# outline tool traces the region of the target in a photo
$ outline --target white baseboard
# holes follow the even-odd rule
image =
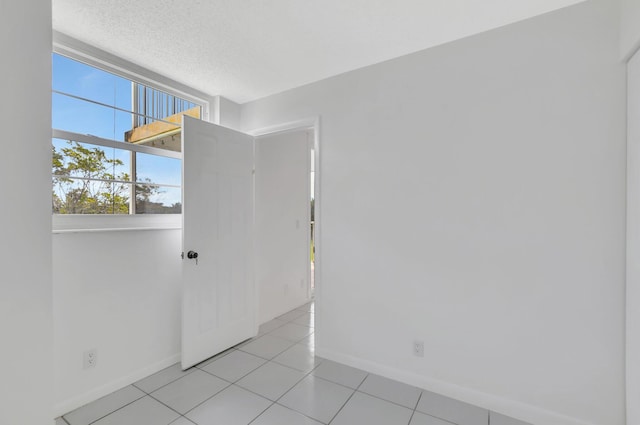
[[[55,404],[53,414],[55,419],[56,418],[114,392],[172,365],[180,361],[181,355],[178,353],[168,358],[143,368],[127,376],[121,377],[106,384],[72,398],[63,401]]]
[[[599,425],[594,423],[584,421],[523,403],[474,390],[431,378],[410,373],[402,370],[330,350],[326,350],[316,346],[315,353],[318,356],[392,379],[449,397],[471,404],[523,421],[536,425]]]

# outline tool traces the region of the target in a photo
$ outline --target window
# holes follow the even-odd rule
[[[186,114],[199,119],[203,113],[202,105],[55,53],[52,58],[53,79],[52,90],[52,211],[54,216],[75,214],[90,215],[181,214],[181,116]]]

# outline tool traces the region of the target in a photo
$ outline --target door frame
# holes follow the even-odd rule
[[[322,226],[321,221],[321,186],[320,177],[321,173],[320,148],[320,116],[315,116],[294,121],[262,127],[245,132],[255,138],[263,136],[275,135],[276,134],[309,130],[313,132],[314,165],[315,176],[314,185],[314,245],[315,249],[314,260],[315,268],[314,272],[315,292],[315,301],[321,300],[321,269],[322,256],[321,251],[321,230]],[[316,324],[319,323],[319,302],[315,302],[315,318]],[[311,279],[310,268],[308,265],[308,291],[310,292]]]
[[[627,63],[627,195],[626,250],[626,363],[625,371],[626,377],[626,398],[627,420],[629,424],[640,424],[640,357],[640,264],[638,260],[640,256],[640,122],[636,119],[640,114],[640,52],[636,52]]]

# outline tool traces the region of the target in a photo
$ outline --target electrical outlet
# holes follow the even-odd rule
[[[85,351],[83,357],[83,369],[87,369],[95,367],[97,362],[97,349],[92,349]]]
[[[417,340],[413,342],[413,352],[414,356],[420,357],[424,357],[424,343],[425,342]]]

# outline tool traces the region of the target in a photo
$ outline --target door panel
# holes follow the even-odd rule
[[[186,369],[257,334],[256,314],[256,295],[253,272],[253,138],[245,134],[189,117],[184,117],[182,134],[183,170],[183,253],[182,368]],[[189,251],[197,252],[197,259],[186,258]]]

